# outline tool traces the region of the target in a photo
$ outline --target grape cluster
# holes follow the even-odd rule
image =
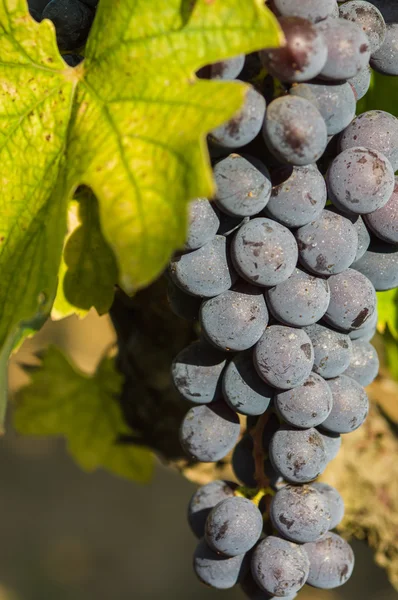
[[[189,523],[199,542],[194,555],[194,570],[200,580],[213,588],[227,589],[238,583],[251,600],[293,599],[305,583],[324,590],[340,586],[351,577],[355,559],[350,545],[333,531],[344,517],[344,503],[337,489],[316,480],[339,451],[343,435],[358,429],[367,417],[370,404],[364,388],[378,375],[378,356],[371,343],[377,324],[376,292],[398,287],[398,183],[393,175],[398,168],[398,119],[377,109],[356,117],[356,101],[365,95],[370,83],[369,63],[381,73],[394,74],[398,61],[395,39],[398,13],[391,2],[354,0],[339,5],[335,0],[272,0],[270,4],[286,36],[286,45],[203,68],[198,76],[217,79],[239,78],[251,84],[244,108],[235,118],[211,132],[208,140],[217,190],[214,202],[198,197],[189,206],[189,229],[185,248],[173,256],[167,274],[170,306],[179,317],[198,322],[199,339],[178,354],[172,365],[172,379],[179,394],[191,404],[180,427],[181,445],[192,460],[215,463],[229,456],[238,483],[218,480],[198,488],[188,508]]]

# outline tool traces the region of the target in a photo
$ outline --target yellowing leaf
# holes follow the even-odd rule
[[[42,365],[32,371],[30,384],[23,388],[18,395],[14,419],[15,427],[21,434],[39,436],[62,436],[66,438],[69,451],[78,464],[87,471],[93,471],[101,467],[120,475],[139,482],[145,482],[150,479],[153,467],[153,457],[151,452],[145,448],[123,443],[120,438],[133,434],[124,421],[117,397],[120,393],[122,385],[122,376],[115,370],[114,361],[109,358],[104,358],[91,378],[72,366],[58,349],[50,347],[43,358]]]
[[[58,288],[52,312],[53,318],[57,319],[66,317],[73,313],[77,313],[80,317],[84,317],[92,306],[101,315],[109,311],[114,295],[114,286],[117,282],[117,267],[114,255],[103,237],[99,221],[97,200],[89,190],[83,189],[70,204],[69,213],[70,233],[66,240],[59,276]]]
[[[101,229],[116,258],[119,271],[119,283],[128,293],[145,286],[160,273],[174,250],[182,244],[185,235],[187,202],[193,197],[212,195],[213,184],[205,142],[206,134],[238,111],[244,98],[245,86],[237,82],[227,83],[196,80],[195,73],[199,67],[240,53],[280,44],[281,33],[276,19],[260,0],[101,0],[86,49],[84,62],[74,69],[65,64],[57,50],[53,25],[48,20],[38,24],[28,14],[26,0],[1,0],[0,8],[0,268],[2,275],[0,290],[0,347],[11,346],[18,328],[33,328],[48,316],[54,299],[66,227],[67,206],[78,186],[84,184],[91,188],[98,200]]]
[[[377,306],[378,310],[378,329],[383,334],[387,326],[392,334],[398,340],[398,292],[397,288],[392,290],[378,293],[377,298],[378,302]]]

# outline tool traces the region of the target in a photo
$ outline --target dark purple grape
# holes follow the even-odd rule
[[[332,589],[340,586],[346,583],[351,576],[354,566],[354,554],[348,543],[335,533],[329,533],[319,541],[303,545],[303,548],[309,557],[310,567],[307,583],[314,587],[322,589]]]
[[[320,376],[312,372],[304,384],[293,389],[277,393],[274,399],[275,405],[279,413],[288,424],[298,428],[305,429],[318,426],[326,420],[332,409],[333,401],[330,389],[326,381]]]
[[[315,488],[310,485],[295,486],[291,485],[286,485],[276,492],[275,496],[273,497],[270,509],[270,515],[273,524],[280,535],[289,540],[298,543],[315,542],[329,530],[331,516],[328,503],[320,493]]]
[[[362,146],[382,153],[390,162],[395,172],[398,168],[398,119],[394,116],[386,112],[379,110],[372,110],[364,113],[355,118],[342,134],[340,141],[340,146],[342,151],[355,147]]]
[[[398,23],[388,23],[386,29],[386,36],[383,45],[371,56],[370,63],[371,67],[376,71],[384,75],[397,76],[398,74]]]
[[[180,394],[186,399],[197,404],[207,404],[213,401],[221,398],[221,378],[226,362],[225,354],[215,349],[204,341],[196,341],[181,351],[173,361],[171,372],[174,385]]]
[[[318,323],[305,328],[307,334],[311,340],[314,350],[314,361],[313,370],[324,378],[328,379],[336,377],[344,372],[349,366],[352,354],[352,344],[349,336],[343,333],[336,331]]]
[[[345,129],[355,116],[356,108],[356,99],[352,88],[349,83],[333,82],[324,83],[318,82],[312,82],[310,83],[302,83],[294,85],[290,90],[290,94],[304,98],[313,104],[321,114],[326,124],[328,136],[339,133]]]
[[[303,166],[315,163],[322,156],[327,144],[327,131],[325,122],[318,110],[309,102],[303,98],[290,96],[279,97],[271,103],[267,110],[263,128],[263,136],[270,151],[282,162],[299,166]]]
[[[254,158],[237,154],[231,154],[214,166],[214,176],[217,187],[215,202],[220,210],[231,216],[238,217],[253,216],[262,211],[268,202],[271,194],[271,182],[268,170],[261,162]]]
[[[291,82],[299,82],[311,80],[319,74],[325,65],[327,57],[327,47],[323,35],[317,31],[313,24],[307,20],[299,17],[290,16],[281,18],[279,22],[285,37],[285,45],[279,48],[266,49],[260,53],[260,57],[268,73],[282,81]]]
[[[358,73],[355,77],[351,78],[348,82],[351,86],[354,92],[356,100],[358,101],[364,97],[368,91],[370,87],[371,79],[371,70],[369,67],[365,67],[365,68],[358,72]]]
[[[216,462],[226,456],[234,447],[238,439],[240,432],[240,424],[238,416],[224,402],[217,402],[210,405],[201,405],[190,409],[185,416],[181,425],[180,432],[180,437],[181,445],[189,456],[201,462]]]
[[[252,574],[257,585],[263,590],[278,597],[288,597],[297,592],[303,587],[306,582],[309,570],[309,561],[308,556],[302,547],[291,542],[273,536],[269,536],[259,543],[254,551],[251,562]]]
[[[194,571],[200,581],[205,584],[213,588],[221,590],[229,589],[241,581],[242,581],[250,567],[250,559],[248,555],[243,554],[232,557],[224,557],[210,549],[204,540],[201,540],[195,550],[193,564]]]
[[[329,531],[335,528],[339,525],[343,518],[345,509],[344,502],[339,492],[333,487],[325,483],[316,482],[311,485],[322,495],[326,502],[329,510],[330,516],[330,520],[328,525]]]
[[[328,57],[325,65],[320,74],[323,78],[339,81],[349,79],[355,76],[368,65],[370,57],[370,45],[367,36],[358,25],[349,21],[329,17],[325,20],[317,24],[318,30],[322,32],[325,37],[328,49]]]
[[[200,248],[215,237],[219,228],[220,222],[218,216],[211,203],[207,199],[199,198],[190,203],[188,212],[189,214],[189,218],[187,238],[185,244],[185,250],[194,250]]]
[[[259,375],[270,385],[282,389],[290,389],[303,384],[309,376],[314,362],[314,354],[311,340],[303,330],[278,325],[274,325],[267,328],[254,350],[254,362]]]
[[[223,394],[225,400],[232,409],[239,413],[247,415],[261,415],[266,411],[274,394],[274,390],[267,385],[259,376],[255,370],[253,362],[252,351],[240,352],[233,357],[225,371],[222,384]]]
[[[338,329],[345,331],[363,328],[376,310],[376,297],[375,290],[370,280],[357,270],[352,269],[348,269],[341,273],[331,276],[328,281],[330,289],[331,295],[329,306],[324,318],[327,322]]]
[[[267,218],[254,218],[240,228],[234,237],[232,245],[232,258],[238,272],[248,281],[260,286],[273,286],[286,280],[293,272],[296,266],[298,255],[297,245],[293,235],[287,228]]]
[[[213,130],[210,135],[211,143],[227,148],[236,148],[241,147],[251,142],[257,135],[260,132],[264,119],[266,103],[263,97],[252,87],[250,87],[246,96],[244,105],[238,114],[226,123]]]
[[[346,212],[358,214],[365,214],[370,213],[384,206],[390,198],[394,190],[395,181],[393,168],[387,157],[379,151],[358,146],[345,150],[334,159],[327,173],[327,183],[330,200],[339,208]]]
[[[358,248],[358,235],[356,229],[349,220],[340,215],[326,209],[322,213],[318,219],[298,229],[296,233],[296,237],[299,250],[299,259],[302,265],[312,272],[321,275],[329,275],[339,273],[351,266],[355,259]]]
[[[263,293],[261,289],[244,281],[240,281],[229,290],[213,298],[203,301],[200,310],[200,321],[203,332],[208,340],[219,349],[226,351],[240,351],[249,349],[257,343],[268,324],[269,316]]]
[[[167,283],[167,297],[171,310],[176,316],[189,321],[194,321],[198,319],[201,302],[200,298],[192,296],[184,292],[170,279]]]
[[[340,18],[342,18],[353,22],[360,26],[366,35],[369,41],[370,51],[372,54],[375,52],[382,46],[386,36],[386,25],[383,17],[379,10],[370,2],[362,0],[354,0],[341,6],[339,12]]]
[[[317,430],[313,428],[302,430],[298,430],[289,426],[282,426],[272,437],[269,448],[270,459],[274,468],[289,482],[296,484],[301,484],[310,482],[316,479],[324,470],[328,462],[326,451],[322,437]]]
[[[342,434],[351,432],[359,428],[365,420],[368,414],[369,408],[369,401],[364,388],[353,379],[344,375],[342,375],[334,379],[328,381],[333,397],[333,407],[329,416],[322,425],[323,428],[334,433]]]
[[[325,181],[316,165],[297,167],[286,166],[280,167],[272,172],[272,190],[271,197],[264,211],[264,215],[268,216],[289,228],[301,227],[317,219],[326,205],[327,193]]]
[[[327,458],[328,462],[332,461],[337,455],[341,447],[342,439],[340,434],[324,431],[322,429],[318,429],[318,432],[321,436],[326,450]]]
[[[379,369],[379,361],[377,351],[369,342],[361,340],[357,340],[353,342],[353,351],[350,365],[344,374],[353,379],[361,385],[365,387],[371,384],[377,376]]]
[[[205,539],[210,548],[216,552],[231,557],[241,555],[251,550],[260,537],[263,529],[263,518],[261,513],[257,506],[251,501],[242,497],[234,497],[223,500],[214,507],[209,514],[206,521],[205,532]]]
[[[233,497],[236,489],[238,487],[236,483],[221,480],[217,480],[209,483],[198,488],[191,498],[188,508],[188,520],[193,533],[199,538],[204,537],[206,519],[211,510],[221,501],[229,497]]]
[[[327,280],[315,277],[306,273],[299,269],[295,269],[294,273],[284,282],[268,290],[267,295],[267,303],[270,310],[276,319],[280,322],[286,325],[298,327],[303,327],[315,323],[321,319],[325,313],[328,307],[330,299],[330,292]]]

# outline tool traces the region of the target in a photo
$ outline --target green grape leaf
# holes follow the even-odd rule
[[[186,227],[186,204],[195,196],[211,196],[214,188],[205,141],[206,133],[238,112],[247,88],[239,82],[215,82],[196,79],[195,72],[203,65],[268,46],[277,46],[284,39],[276,19],[261,0],[132,0],[101,0],[86,48],[85,59],[77,68],[70,68],[63,61],[56,46],[54,26],[48,20],[38,24],[29,16],[26,0],[3,0],[0,4],[0,162],[1,166],[0,263],[2,282],[0,289],[0,349],[12,347],[15,338],[22,339],[18,329],[35,329],[49,314],[54,300],[67,226],[68,204],[79,185],[87,185],[97,197],[102,232],[117,261],[120,285],[129,293],[145,286],[161,272],[173,251],[182,244]],[[0,414],[6,400],[2,396]]]
[[[87,188],[83,188],[69,205],[69,220],[71,224],[71,231],[66,240],[59,275],[58,288],[51,316],[56,319],[63,318],[76,312],[81,318],[85,316],[92,306],[101,315],[108,312],[112,303],[114,294],[114,286],[117,282],[118,277],[116,260],[109,246],[103,237],[100,225],[96,198]]]
[[[115,370],[114,360],[106,357],[102,360],[93,376],[89,376],[81,372],[69,363],[61,351],[54,347],[50,347],[43,356],[42,363],[39,367],[31,369],[31,382],[17,393],[14,424],[17,431],[24,435],[41,436],[62,436],[66,438],[69,452],[80,466],[87,471],[93,471],[101,467],[124,477],[143,483],[150,480],[153,468],[153,456],[149,449],[119,442],[121,438],[133,434],[125,423],[117,398],[121,390],[123,377]]]
[[[384,345],[383,345],[387,367],[392,378],[398,381],[398,350],[397,337],[393,335],[389,327],[385,331],[383,338]]]
[[[378,303],[378,329],[380,333],[384,333],[387,327],[394,338],[398,340],[398,289],[393,289],[393,290],[377,293]]]

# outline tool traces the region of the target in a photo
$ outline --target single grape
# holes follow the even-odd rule
[[[301,83],[293,86],[290,90],[290,94],[304,98],[313,104],[321,114],[326,124],[328,136],[339,133],[345,129],[355,116],[356,108],[356,99],[352,87],[347,83],[336,82],[324,83]]]
[[[198,249],[181,255],[176,256],[171,260],[169,270],[170,275],[175,284],[179,286],[182,290],[194,296],[205,297],[211,297],[219,295],[230,288],[236,280],[236,275],[229,260],[226,237],[218,235],[214,239]]]
[[[356,229],[349,220],[329,210],[324,210],[318,219],[298,229],[296,233],[296,237],[299,250],[299,259],[301,264],[312,272],[321,275],[329,275],[339,273],[345,270],[354,262],[358,248],[358,235]]]
[[[339,525],[343,518],[345,509],[344,502],[339,492],[333,487],[325,483],[316,482],[311,485],[315,489],[322,495],[326,502],[329,510],[330,515],[330,519],[328,527],[330,531],[335,528]]]
[[[368,342],[360,339],[353,342],[353,351],[350,365],[344,374],[353,379],[361,385],[365,387],[371,384],[377,376],[379,369],[379,361],[376,349]]]
[[[307,334],[302,330],[278,325],[274,325],[267,328],[254,349],[254,362],[259,375],[271,386],[282,389],[290,389],[303,384],[309,376],[314,362],[314,353],[311,341]]]
[[[297,245],[293,235],[287,228],[267,218],[254,218],[241,227],[235,235],[232,245],[232,257],[235,267],[242,276],[249,281],[260,286],[273,286],[286,280],[293,272],[296,266],[298,255]]]
[[[333,407],[329,416],[322,424],[322,428],[335,433],[349,433],[360,427],[367,417],[369,409],[369,401],[364,388],[353,379],[344,375],[342,375],[334,379],[328,381],[333,397]]]
[[[334,378],[343,373],[349,366],[352,354],[352,344],[348,335],[334,330],[319,324],[315,324],[305,328],[305,331],[309,337],[313,346],[314,352],[314,360],[313,371],[326,379]]]
[[[253,364],[252,351],[238,353],[230,362],[224,373],[222,385],[223,395],[226,402],[236,412],[246,415],[262,415],[267,409],[273,396],[274,391],[260,378],[255,369]]]
[[[371,79],[371,70],[368,66],[358,72],[359,73],[348,81],[351,86],[353,90],[355,95],[356,101],[358,101],[364,97],[368,91],[370,87]]]
[[[196,537],[200,538],[204,536],[206,519],[211,510],[221,501],[229,497],[233,497],[236,489],[238,487],[236,483],[220,480],[216,480],[198,488],[191,498],[188,508],[188,521],[191,528]]]
[[[222,80],[233,80],[237,78],[242,71],[245,61],[245,54],[240,54],[235,57],[214,63],[199,70],[197,74],[199,78]]]
[[[394,191],[387,203],[382,207],[364,217],[366,224],[376,236],[385,242],[392,244],[398,244],[398,178],[395,178],[395,186]]]
[[[211,203],[207,199],[199,198],[190,203],[188,212],[189,214],[189,220],[187,236],[185,247],[186,250],[194,250],[203,246],[215,237],[219,228],[220,222],[218,216]]]
[[[361,259],[351,265],[370,280],[377,291],[385,291],[398,287],[398,247],[391,245],[376,239],[373,239],[369,248]]]
[[[269,536],[258,544],[253,553],[251,561],[251,568],[253,577],[258,586],[265,591],[278,597],[291,597],[291,595],[297,593],[304,585],[307,579],[309,571],[309,560],[307,555],[301,546],[285,540],[273,536]]]
[[[254,580],[253,575],[249,572],[246,576],[241,583],[241,588],[243,592],[249,600],[278,600],[278,597],[271,594],[269,594],[261,589]],[[296,594],[292,594],[287,596],[284,596],[284,600],[294,600],[297,596]]]
[[[241,156],[238,154],[232,154],[218,163],[214,166],[214,176],[217,188],[215,202],[222,212],[237,217],[253,216],[260,212],[264,209],[270,198],[272,186],[268,169],[257,159],[247,156]]]
[[[261,535],[263,527],[263,518],[261,513],[256,505],[248,499],[239,497],[225,499],[216,505],[211,511],[206,520],[205,533],[205,538],[207,543],[214,551],[230,557],[243,554],[251,549],[256,543]]]
[[[328,57],[325,65],[320,74],[322,78],[340,81],[349,79],[355,76],[368,65],[370,57],[370,44],[367,36],[357,24],[345,20],[330,17],[317,24],[317,28],[325,37],[328,49]]]
[[[203,301],[200,310],[200,321],[203,332],[208,340],[219,349],[227,351],[240,351],[248,349],[255,345],[262,335],[268,323],[269,317],[264,297],[261,289],[246,282],[242,281],[236,284],[229,290],[216,297]]]
[[[285,421],[289,424],[296,427],[304,429],[317,426],[324,422],[331,412],[333,401],[331,391],[325,380],[320,376],[312,372],[304,384],[293,389],[280,392],[275,395],[274,401],[277,409]]]
[[[382,153],[390,162],[394,171],[398,170],[398,119],[394,116],[386,112],[379,110],[371,110],[360,115],[355,118],[342,134],[340,141],[341,151],[360,146]]]
[[[319,492],[314,488],[309,485],[297,486],[287,485],[276,492],[275,496],[273,497],[270,509],[270,515],[273,524],[280,535],[289,540],[298,543],[312,542],[317,540],[328,531],[331,516],[328,504]]]
[[[274,5],[276,10],[280,15],[301,17],[315,23],[325,19],[328,17],[333,15],[336,7],[336,0],[300,0],[299,2],[296,0],[273,0]]]
[[[191,408],[184,417],[180,430],[180,437],[181,445],[188,455],[197,460],[203,462],[216,462],[226,456],[234,447],[238,439],[240,432],[240,425],[238,416],[223,402],[217,402],[210,405],[202,405]]]
[[[354,566],[354,554],[348,543],[335,533],[330,532],[320,540],[316,542],[309,543],[304,545],[303,550],[307,553],[310,563],[309,575],[307,581],[308,584],[314,587],[322,589],[332,589],[340,586],[346,583],[351,576]]]
[[[331,296],[329,306],[324,318],[332,326],[345,331],[363,328],[376,310],[376,298],[375,289],[369,279],[356,270],[352,269],[348,269],[341,273],[331,276],[328,281],[330,288]]]
[[[367,228],[361,216],[353,214],[351,215],[343,212],[342,216],[351,221],[354,226],[358,236],[358,247],[356,255],[355,260],[356,261],[364,255],[370,244],[371,239]],[[337,211],[336,207],[328,207],[328,210]]]
[[[232,457],[232,466],[235,477],[245,486],[254,489],[258,487],[255,475],[255,463],[253,455],[253,442],[252,438],[249,434],[245,434],[234,449]]]
[[[380,49],[373,53],[370,60],[371,67],[376,71],[384,75],[397,76],[398,74],[398,23],[388,23],[386,27],[386,34],[384,42]]]
[[[327,182],[330,200],[343,211],[358,214],[365,214],[370,213],[384,206],[390,198],[394,190],[395,181],[393,168],[390,162],[381,152],[361,147],[356,147],[345,150],[334,159],[327,173]]]
[[[279,18],[279,24],[285,37],[285,45],[279,48],[266,49],[260,52],[260,57],[268,73],[280,80],[288,82],[299,82],[311,80],[319,74],[326,63],[328,50],[323,36],[310,21],[296,16]]]
[[[84,57],[80,55],[76,54],[63,54],[62,57],[63,59],[69,66],[74,67],[81,63],[84,59]]]
[[[215,589],[224,590],[231,588],[243,579],[250,567],[250,557],[246,554],[230,557],[225,557],[218,554],[209,548],[204,540],[200,540],[194,554],[193,565],[194,571],[200,581],[205,584]]]
[[[225,354],[215,349],[204,341],[196,341],[181,351],[173,361],[171,370],[173,382],[179,393],[186,399],[197,404],[207,404],[213,401],[221,398],[221,378],[226,362]]]
[[[275,469],[289,482],[299,484],[311,482],[321,474],[327,465],[327,457],[325,447],[322,438],[316,429],[312,428],[304,430],[298,430],[287,425],[281,427],[274,435],[271,440],[269,449],[270,459]]]
[[[189,321],[193,321],[198,319],[201,300],[182,291],[178,286],[174,284],[172,280],[167,281],[167,297],[171,310],[176,316]]]
[[[281,162],[301,166],[312,164],[322,156],[327,144],[327,131],[325,122],[318,110],[309,102],[303,98],[288,95],[273,100],[268,107],[263,128],[264,139],[269,149]]]
[[[211,133],[210,138],[213,143],[226,148],[237,148],[245,145],[251,142],[257,135],[260,132],[264,119],[266,103],[263,97],[251,86],[246,94],[244,106],[238,114],[226,123],[213,130]]]
[[[372,3],[361,0],[354,0],[341,6],[339,12],[340,18],[342,18],[353,22],[360,26],[366,35],[369,41],[370,51],[372,54],[375,52],[382,46],[386,36],[386,25],[383,17],[381,13]]]
[[[341,435],[336,433],[329,432],[321,430],[318,430],[318,432],[321,436],[326,450],[327,458],[328,462],[332,461],[337,455],[341,447],[342,441]]]
[[[55,27],[58,46],[63,50],[72,50],[81,46],[85,43],[93,21],[94,15],[94,11],[88,6],[79,0],[51,0],[44,9],[42,15],[42,19],[48,19],[52,21]]]
[[[330,292],[327,280],[318,278],[308,274],[299,269],[295,269],[292,275],[284,282],[272,288],[267,291],[267,303],[271,312],[278,321],[286,325],[302,327],[315,323],[321,319],[325,313],[328,307],[330,298]]]
[[[316,165],[308,165],[303,167],[282,166],[272,172],[272,190],[271,197],[264,211],[264,215],[273,219],[289,228],[301,227],[318,218],[326,204],[327,194],[325,181]]]

